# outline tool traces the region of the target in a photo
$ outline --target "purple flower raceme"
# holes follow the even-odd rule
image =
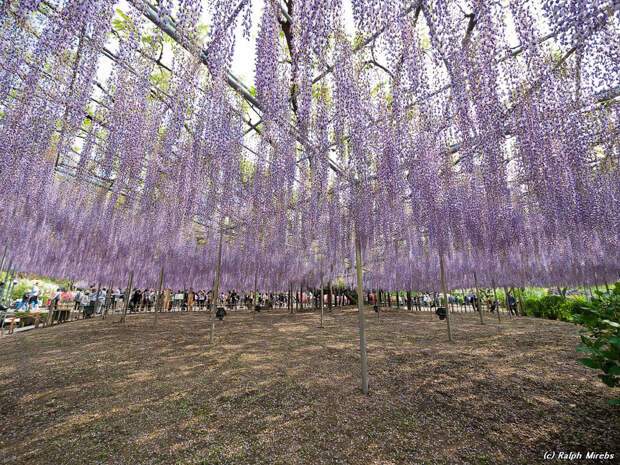
[[[114,0],[60,0],[56,2],[7,2],[0,18],[0,175],[11,181],[0,184],[0,240],[9,247],[21,270],[60,278],[123,285],[133,271],[135,287],[154,287],[163,264],[168,288],[211,288],[221,233],[223,240],[220,288],[260,289],[284,292],[338,279],[355,284],[355,237],[362,240],[365,288],[388,290],[439,290],[439,255],[443,256],[449,288],[471,288],[476,274],[479,286],[580,285],[617,279],[619,270],[618,147],[618,8],[612,1],[543,0],[538,7],[516,0],[505,2],[398,1],[354,0],[355,34],[346,34],[342,1],[296,0],[285,16],[277,1],[161,1],[155,8],[157,18],[176,31],[176,43],[154,27],[144,13],[151,6],[132,0],[119,18]],[[236,44],[235,28],[240,25],[246,38],[250,36],[252,8],[263,7],[256,38],[255,90],[251,108],[227,84]],[[207,30],[198,25],[204,10],[212,19]],[[104,75],[103,59],[113,64],[109,77]]]

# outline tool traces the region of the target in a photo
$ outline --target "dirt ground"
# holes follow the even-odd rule
[[[256,315],[236,311],[217,324],[215,345],[208,345],[210,315],[203,313],[160,314],[157,328],[152,327],[153,315],[130,315],[126,327],[117,323],[118,317],[80,321],[10,336],[0,340],[0,462],[14,464],[393,464],[516,464],[559,463],[544,459],[545,452],[609,452],[618,457],[620,441],[620,410],[605,403],[614,394],[588,369],[577,362],[578,327],[567,323],[526,318],[503,319],[500,334],[496,321],[487,315],[487,325],[481,326],[476,315],[453,315],[454,343],[447,342],[446,324],[430,313],[383,313],[380,320],[370,311],[367,319],[368,359],[370,396],[361,395],[358,314],[352,310],[339,310],[325,316],[325,328],[319,328],[319,316],[313,313],[286,314],[284,309]]]

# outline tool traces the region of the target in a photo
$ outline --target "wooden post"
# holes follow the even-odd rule
[[[482,308],[482,303],[480,298],[480,294],[477,280],[477,276],[475,272],[474,273],[474,278],[476,294],[476,306],[479,313],[480,319],[480,324],[484,325],[485,324],[483,319]]]
[[[45,325],[46,327],[49,326],[53,326],[53,316],[55,309],[56,304],[50,304],[48,307],[48,313]]]
[[[164,266],[162,263],[158,284],[158,289],[156,297],[155,306],[155,314],[154,318],[153,327],[156,327],[158,318],[158,314],[161,310],[161,306],[163,305],[163,297],[161,291],[163,282],[164,270]],[[159,311],[158,309],[159,306]]]
[[[223,228],[223,223],[220,227],[220,233],[218,249],[218,256],[216,266],[216,272],[215,276],[213,289],[212,310],[212,318],[210,336],[210,341],[211,345],[214,341],[215,323],[217,305],[217,301],[219,294],[219,280],[220,276],[221,256],[222,250]],[[256,277],[255,282],[256,284]],[[255,297],[256,300],[256,294]]]
[[[360,351],[362,380],[362,391],[364,394],[368,394],[368,384],[367,361],[366,346],[365,323],[365,315],[363,305],[363,284],[361,256],[361,242],[357,234],[355,239],[356,253],[357,288],[358,300],[359,321],[360,329]]]
[[[125,324],[127,311],[129,305],[129,301],[131,296],[132,285],[133,279],[133,271],[131,271],[129,275],[129,279],[124,301],[123,312],[120,322],[124,324]]]
[[[449,341],[452,341],[452,336],[450,316],[450,310],[448,302],[447,294],[447,290],[444,266],[443,258],[443,254],[440,252],[439,256],[440,260],[440,269],[442,285],[444,297],[446,308],[446,315],[448,334]]]

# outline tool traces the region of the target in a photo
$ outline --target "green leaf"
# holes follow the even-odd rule
[[[600,378],[606,385],[610,387],[614,387],[616,383],[615,378],[611,376],[603,375],[599,375]]]
[[[578,360],[584,365],[590,368],[597,369],[601,368],[601,364],[599,361],[588,358],[582,358]]]
[[[620,398],[616,398],[614,399],[610,399],[606,402],[610,405],[620,405]]]
[[[616,365],[614,366],[608,370],[608,374],[615,376],[620,376],[620,365]]]

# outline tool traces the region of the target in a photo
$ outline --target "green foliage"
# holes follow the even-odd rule
[[[540,298],[540,303],[542,311],[542,317],[554,320],[560,319],[561,321],[562,319],[561,309],[566,300],[559,296],[552,295],[548,295]]]
[[[20,299],[23,297],[24,293],[29,292],[32,286],[32,284],[26,281],[21,281],[17,283],[13,289],[13,295],[14,299]]]
[[[154,71],[152,75],[149,78],[153,85],[162,90],[165,91],[169,90],[170,86],[171,77],[171,73],[165,69],[161,68]]]
[[[598,376],[607,386],[612,387],[620,386],[620,284],[618,281],[609,293],[605,292],[597,292],[598,298],[594,299],[591,305],[582,307],[579,312],[573,315],[575,321],[585,327],[581,336],[582,345],[577,348],[589,356],[580,359],[581,363],[590,368],[602,371]],[[620,404],[620,398],[610,400],[612,404]]]
[[[119,33],[124,34],[126,38],[132,30],[133,32],[136,28],[135,25],[129,16],[124,12],[120,9],[116,8],[115,11],[115,16],[112,21],[112,26],[113,30]]]
[[[578,313],[580,308],[589,304],[583,299],[569,300],[560,296],[548,295],[541,298],[528,298],[524,300],[524,310],[526,315],[533,317],[572,322],[574,313]]]
[[[528,316],[542,318],[542,310],[540,302],[540,299],[534,298],[528,298],[523,302],[525,314]]]

